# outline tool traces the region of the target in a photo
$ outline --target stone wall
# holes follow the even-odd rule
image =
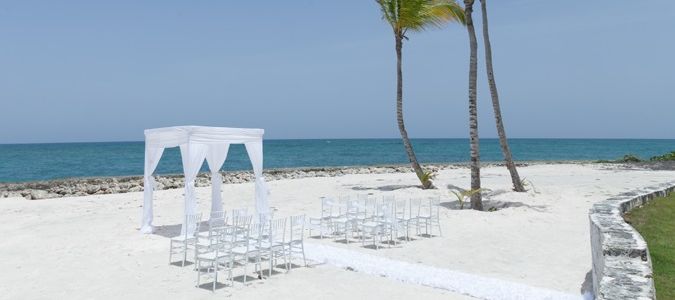
[[[652,267],[647,244],[641,235],[631,226],[624,221],[623,215],[632,209],[642,205],[656,197],[664,196],[675,190],[675,182],[668,183],[618,195],[595,204],[589,212],[591,237],[593,288],[596,299],[656,299],[652,271]]]

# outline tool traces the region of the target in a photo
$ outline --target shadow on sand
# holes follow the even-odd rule
[[[173,238],[179,236],[181,232],[182,224],[173,224],[171,225],[163,225],[154,227],[154,229],[152,234],[162,236],[168,238]],[[199,232],[204,232],[208,231],[208,221],[202,221],[200,224],[200,228]]]
[[[421,188],[421,187],[417,185],[386,185],[384,186],[374,187],[362,186],[358,186],[352,187],[352,190],[359,191],[368,191],[372,190],[383,191],[393,191],[401,189],[414,188],[422,189]]]
[[[520,202],[501,201],[495,200],[483,200],[483,206],[485,211],[492,210],[499,210],[509,208],[524,207],[540,212],[546,212],[549,208],[545,205],[531,205]],[[445,208],[452,210],[460,210],[461,205],[459,201],[451,201],[447,202],[442,202],[440,205]],[[462,209],[470,209],[471,204],[466,200]]]

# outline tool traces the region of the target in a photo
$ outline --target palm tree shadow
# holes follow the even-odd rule
[[[493,210],[498,210],[510,208],[524,207],[536,211],[540,212],[544,212],[548,211],[548,205],[532,205],[521,202],[502,201],[496,200],[484,200],[483,203],[484,208],[486,211]]]
[[[414,188],[422,189],[421,188],[421,186],[417,185],[384,185],[386,186],[372,187],[362,186],[358,186],[352,187],[352,190],[359,191],[377,190],[380,191],[393,191],[401,189]]]
[[[463,209],[460,207],[462,207],[459,201],[450,201],[446,202],[442,202],[441,201],[440,206],[451,210],[458,210]],[[463,208],[465,209],[470,206],[470,203],[465,202]]]
[[[496,190],[487,190],[482,194],[486,197],[493,197],[497,196],[511,192],[510,190],[506,189],[498,189]]]
[[[447,188],[450,190],[456,190],[460,192],[464,192],[467,191],[467,190],[458,186],[451,184],[447,184]]]
[[[503,201],[495,200],[483,200],[483,204],[485,211],[492,210],[490,209],[498,210],[510,208],[523,207],[529,208],[536,211],[543,212],[548,211],[548,206],[544,205],[531,205],[520,202]],[[440,203],[441,207],[451,210],[462,210],[461,206],[459,201],[449,201]],[[463,210],[470,209],[471,204],[467,200],[464,204]]]

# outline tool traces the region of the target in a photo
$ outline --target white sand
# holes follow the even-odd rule
[[[116,298],[124,296],[134,298],[210,298],[229,295],[239,298],[316,298],[333,299],[362,296],[377,298],[397,298],[462,299],[467,297],[444,291],[322,265],[311,268],[300,268],[245,287],[223,288],[214,293],[194,287],[196,275],[189,267],[168,266],[168,238],[160,234],[180,223],[183,205],[181,189],[155,192],[155,225],[160,227],[158,234],[142,235],[137,231],[140,221],[142,193],[135,193],[40,200],[0,199],[0,298],[13,299],[58,298]],[[591,265],[587,211],[593,203],[615,194],[637,188],[675,180],[675,171],[620,170],[600,165],[559,164],[555,165],[537,165],[520,168],[521,175],[532,181],[537,193],[511,193],[508,174],[504,168],[483,168],[483,186],[494,190],[489,201],[500,201],[511,206],[495,212],[441,209],[444,237],[424,238],[390,249],[375,250],[365,249],[356,244],[345,245],[327,240],[320,241],[312,239],[307,241],[408,262],[479,275],[578,295]],[[299,214],[318,215],[320,208],[318,197],[328,195],[367,193],[377,194],[394,193],[398,197],[442,195],[444,201],[455,201],[447,192],[447,184],[465,187],[470,183],[468,169],[443,170],[435,181],[440,190],[423,191],[414,187],[416,179],[413,174],[387,174],[353,175],[330,178],[310,178],[269,182],[272,192],[271,206],[277,207],[279,216]],[[253,184],[223,185],[226,209],[252,205]],[[210,188],[198,188],[198,198],[209,200]],[[208,213],[209,201],[202,201],[199,208]]]

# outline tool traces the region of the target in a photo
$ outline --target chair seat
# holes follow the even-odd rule
[[[277,242],[272,243],[265,241],[260,243],[259,249],[269,249],[277,247],[283,247],[283,243]]]
[[[376,227],[382,225],[382,223],[373,221],[369,221],[362,223],[361,226],[366,227]]]
[[[229,257],[228,253],[222,252],[218,252],[218,256],[216,256],[216,252],[210,252],[206,253],[200,254],[196,257],[200,260],[207,260],[211,261],[224,258]]]
[[[242,246],[238,247],[236,247],[231,250],[232,252],[233,253],[239,255],[243,255],[247,253],[247,252],[251,252],[249,248]]]
[[[196,239],[197,238],[193,236],[189,236],[187,237],[183,235],[182,235],[180,236],[179,236],[171,238],[171,241],[181,242],[188,241],[192,241]]]

